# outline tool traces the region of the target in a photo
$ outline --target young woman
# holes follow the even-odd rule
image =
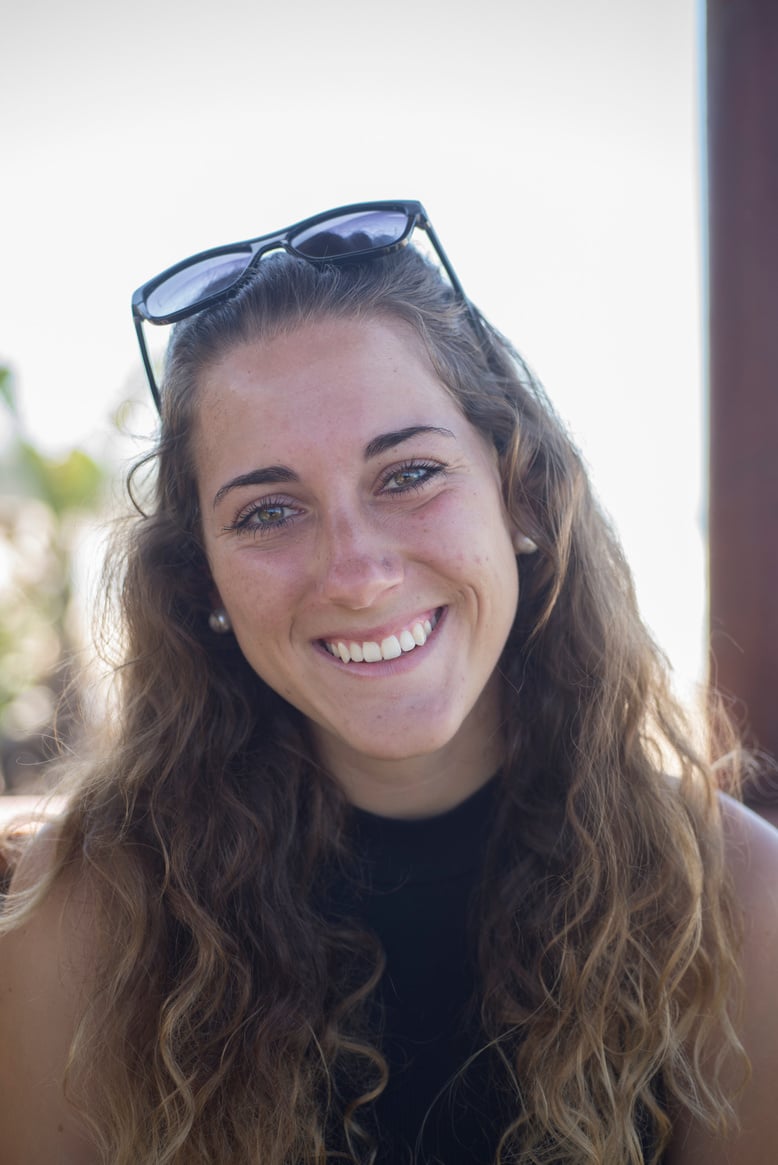
[[[712,767],[690,746],[659,655],[638,616],[629,573],[566,433],[519,358],[468,302],[420,205],[378,203],[332,211],[277,235],[195,256],[153,280],[134,296],[136,329],[162,419],[150,495],[127,530],[118,576],[124,650],[113,735],[79,775],[64,819],[39,835],[18,866],[0,944],[0,1140],[6,1165],[293,1165],[331,1161],[473,1165],[553,1162],[568,1165],[767,1165],[778,1159],[778,1025],[771,981],[778,950],[778,833],[717,792]],[[175,323],[160,391],[144,344],[146,323]],[[414,245],[426,235],[446,277]]]

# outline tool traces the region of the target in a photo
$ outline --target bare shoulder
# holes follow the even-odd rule
[[[5,1165],[49,1165],[53,1160],[64,1165],[96,1165],[98,1158],[79,1130],[79,1121],[64,1095],[63,1080],[72,1038],[90,985],[94,940],[94,915],[83,880],[72,876],[58,879],[27,921],[0,936],[0,1137]],[[28,890],[53,868],[59,837],[57,825],[44,827],[29,845],[14,876],[12,891]]]
[[[763,872],[769,867],[778,868],[778,829],[763,818],[739,802],[726,795],[721,795],[720,800],[728,857],[741,892],[747,892],[753,874]]]
[[[778,1107],[775,1102],[775,1083],[778,1078],[778,925],[778,831],[753,812],[729,798],[722,797],[722,812],[727,859],[743,914],[743,941],[741,959],[744,987],[744,1006],[740,1035],[751,1062],[752,1075],[738,1103],[740,1133],[727,1141],[714,1138],[688,1121],[680,1119],[667,1160],[670,1165],[771,1165],[778,1161]]]

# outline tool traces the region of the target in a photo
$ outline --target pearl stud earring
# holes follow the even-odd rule
[[[228,614],[224,608],[218,608],[211,612],[208,619],[209,626],[212,631],[217,634],[226,634],[232,631],[232,626]]]
[[[514,537],[513,542],[514,548],[517,554],[522,555],[532,554],[538,551],[537,543],[527,535],[517,531]]]

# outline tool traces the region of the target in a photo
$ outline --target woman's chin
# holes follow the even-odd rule
[[[459,725],[439,725],[435,727],[425,725],[414,729],[403,726],[367,733],[337,733],[314,726],[314,737],[321,752],[336,777],[339,765],[345,765],[350,768],[406,764],[426,758],[443,757],[457,736]]]

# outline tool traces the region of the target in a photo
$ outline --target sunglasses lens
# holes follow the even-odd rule
[[[247,249],[239,252],[232,252],[207,258],[188,266],[164,280],[146,297],[146,306],[150,319],[162,321],[180,311],[185,310],[227,289],[239,279],[247,269],[253,254]]]
[[[408,234],[412,224],[407,213],[401,210],[366,210],[345,214],[310,226],[291,237],[289,241],[292,249],[304,258],[321,259],[340,257],[348,255],[355,256],[398,243]]]

